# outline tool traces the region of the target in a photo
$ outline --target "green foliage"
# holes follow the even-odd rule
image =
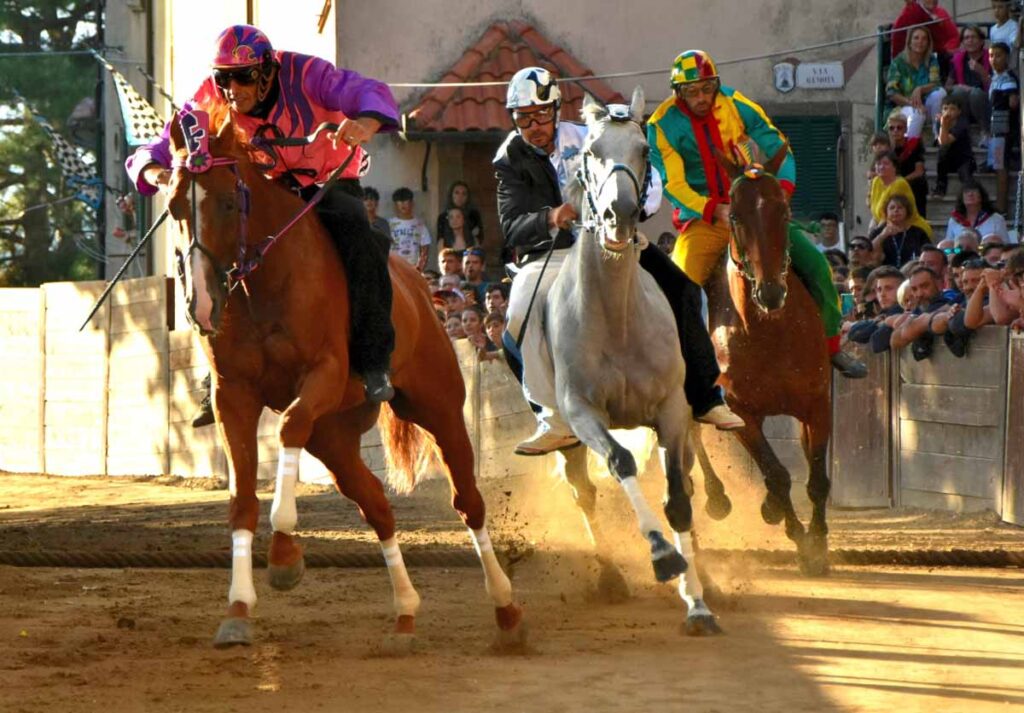
[[[35,286],[45,281],[95,279],[99,267],[79,246],[85,244],[95,247],[96,215],[79,200],[48,205],[75,192],[65,184],[51,140],[14,95],[19,93],[60,132],[68,116],[82,99],[95,96],[100,75],[98,63],[88,55],[43,55],[24,57],[3,57],[3,53],[50,52],[98,48],[97,29],[102,21],[96,0],[0,0],[0,286]]]

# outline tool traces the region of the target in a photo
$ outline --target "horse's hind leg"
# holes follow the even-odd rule
[[[406,653],[411,649],[415,626],[415,616],[420,604],[420,598],[412,584],[405,566],[395,533],[395,518],[381,482],[365,465],[360,454],[360,436],[366,423],[347,414],[323,417],[317,423],[306,448],[324,463],[331,472],[339,491],[357,505],[363,518],[373,529],[378,537],[393,587],[393,599],[396,615],[394,635],[388,639],[389,653]],[[377,408],[369,408],[368,412],[375,413]]]
[[[687,570],[686,562],[676,549],[665,539],[660,523],[644,497],[638,482],[636,462],[632,454],[612,437],[606,425],[607,419],[603,419],[591,405],[575,396],[566,399],[565,417],[580,440],[597,453],[606,459],[609,469],[619,482],[625,492],[636,515],[641,534],[650,542],[652,563],[657,581],[667,583]]]
[[[804,529],[795,512],[790,495],[791,477],[787,469],[779,460],[764,435],[762,428],[762,420],[744,412],[740,415],[746,423],[745,427],[735,432],[740,441],[757,464],[763,475],[767,489],[767,493],[761,507],[762,517],[768,524],[776,524],[784,520],[786,535],[799,546],[804,536]]]
[[[451,395],[459,392],[454,388],[446,390],[440,378],[430,383],[439,393],[423,393],[418,390],[428,387],[427,380],[420,380],[401,389],[389,406],[399,418],[417,424],[433,436],[447,468],[454,507],[468,528],[485,575],[485,587],[494,604],[499,633],[498,649],[517,650],[525,644],[525,631],[522,610],[514,601],[511,583],[497,559],[485,520],[485,505],[476,483],[474,471],[473,452],[464,421],[461,402],[453,402]],[[458,383],[461,389],[461,375],[457,375]]]
[[[597,488],[590,479],[587,464],[587,448],[572,448],[558,453],[563,460],[565,476],[582,515],[585,527],[596,552],[596,557],[600,570],[597,587],[598,595],[603,599],[611,603],[617,603],[627,600],[630,595],[628,584],[618,568],[611,560],[608,554],[607,540],[596,517]]]
[[[701,434],[701,426],[694,421],[690,430],[690,444],[701,466],[705,479],[705,492],[707,497],[705,510],[712,519],[722,520],[730,514],[732,506],[730,500],[725,491],[724,485],[716,473],[703,445]]]
[[[815,576],[825,574],[828,570],[828,557],[826,509],[830,486],[826,462],[828,441],[830,434],[830,415],[827,408],[822,408],[802,424],[801,440],[809,467],[809,476],[807,492],[813,506],[812,516],[803,545],[800,549],[800,565],[803,573]]]
[[[295,493],[300,452],[309,439],[316,421],[321,415],[338,406],[342,395],[340,384],[344,383],[341,365],[333,356],[323,358],[305,377],[298,396],[282,414],[279,429],[280,448],[275,483],[275,493],[271,509],[272,539],[268,557],[268,575],[271,586],[281,591],[293,589],[302,578],[305,568],[302,549],[293,535],[297,522],[297,511]]]
[[[688,607],[687,618],[683,629],[686,634],[696,636],[722,633],[714,616],[704,600],[704,591],[698,572],[692,529],[692,509],[691,500],[694,490],[691,475],[694,460],[692,452],[686,447],[691,434],[690,427],[690,410],[683,393],[681,389],[669,397],[661,408],[657,425],[657,430],[664,471],[667,479],[667,496],[664,509],[667,518],[675,534],[676,548],[689,565],[679,581],[678,591]]]

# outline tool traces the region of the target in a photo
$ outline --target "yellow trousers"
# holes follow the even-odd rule
[[[673,262],[684,271],[691,280],[703,286],[721,259],[723,252],[727,249],[730,238],[730,230],[728,225],[724,223],[709,224],[702,220],[693,220],[677,238],[672,255]]]

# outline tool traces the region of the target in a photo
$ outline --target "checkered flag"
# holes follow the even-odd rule
[[[103,181],[97,176],[94,166],[86,162],[81,151],[72,145],[51,125],[47,119],[19,95],[18,97],[26,106],[35,120],[46,132],[52,141],[56,160],[68,186],[76,190],[75,197],[88,205],[94,210],[99,210],[103,195]]]
[[[131,148],[146,144],[160,136],[166,122],[160,118],[153,106],[146,101],[119,71],[97,55],[97,58],[109,72],[116,88],[125,129],[125,136],[126,142]]]

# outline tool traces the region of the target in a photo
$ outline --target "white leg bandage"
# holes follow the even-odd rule
[[[648,504],[640,488],[638,480],[634,475],[621,481],[622,486],[638,519],[638,524],[642,535],[647,536],[650,532],[655,531],[660,533],[661,529],[660,523]]]
[[[486,526],[482,526],[479,530],[470,530],[477,553],[481,561],[485,576],[485,588],[497,607],[504,607],[512,604],[512,589],[510,581],[502,569],[496,557]]]
[[[234,530],[232,534],[232,575],[229,593],[229,604],[236,602],[244,602],[251,611],[257,600],[253,581],[252,568],[252,554],[253,532],[246,530]]]
[[[381,547],[391,580],[393,588],[395,609],[399,616],[415,616],[420,605],[420,598],[413,586],[409,577],[396,537],[393,536],[387,540],[381,540]]]
[[[695,601],[700,599],[700,604],[696,605],[698,609],[707,610],[703,602],[703,589],[697,571],[691,532],[681,533],[676,532],[675,537],[676,546],[688,564],[687,571],[680,577],[678,587],[679,593],[690,609],[691,614],[695,612]]]
[[[275,493],[271,510],[271,523],[274,531],[289,534],[293,532],[297,523],[297,512],[295,498],[295,487],[298,476],[298,466],[301,448],[280,448],[279,459],[275,487]]]

